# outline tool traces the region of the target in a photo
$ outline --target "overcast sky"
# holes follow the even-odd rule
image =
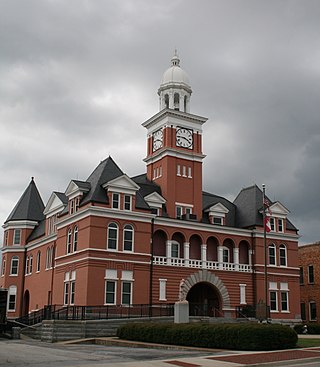
[[[111,155],[123,171],[132,176],[145,172],[146,131],[140,124],[159,111],[157,91],[163,73],[170,65],[170,60],[177,47],[182,68],[188,72],[193,91],[190,112],[209,118],[204,126],[203,149],[206,155],[203,172],[205,190],[233,200],[241,189],[255,183],[260,187],[264,183],[271,201],[278,200],[290,210],[289,218],[300,230],[301,244],[320,241],[320,1],[230,0],[120,0],[0,0],[0,223],[4,222],[33,175],[45,204],[52,191],[64,191],[71,179],[85,180],[101,160]]]

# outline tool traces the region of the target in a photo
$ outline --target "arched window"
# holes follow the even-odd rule
[[[175,93],[174,96],[174,108],[175,110],[179,110],[180,102],[180,97],[178,93]]]
[[[25,265],[25,274],[29,274],[29,258],[27,255]]]
[[[46,253],[46,269],[48,269],[52,268],[53,260],[53,247],[48,247]]]
[[[269,244],[269,265],[276,265],[276,248],[275,244],[271,244],[270,246]]]
[[[118,244],[118,228],[117,224],[112,222],[108,225],[107,244],[107,248],[111,250],[117,250]]]
[[[286,246],[282,244],[281,246],[280,244],[279,251],[279,258],[280,266],[287,266],[287,251]]]
[[[71,249],[72,237],[72,232],[71,227],[68,231],[67,236],[67,243],[66,250],[67,254],[71,253]]]
[[[134,230],[132,226],[130,225],[125,225],[124,228],[124,233],[123,250],[126,251],[133,251],[133,244]]]
[[[2,261],[1,276],[4,276],[5,274],[6,259],[4,257]]]
[[[18,275],[19,259],[19,257],[17,256],[13,256],[11,260],[10,276],[11,275]]]
[[[38,272],[40,271],[41,259],[41,253],[39,250],[37,254],[37,258],[36,271]]]
[[[30,255],[29,262],[29,274],[31,274],[33,270],[33,255]]]
[[[169,96],[167,93],[165,96],[165,108],[169,108]]]
[[[74,227],[73,236],[73,250],[74,252],[77,251],[78,235],[78,227],[76,226]]]

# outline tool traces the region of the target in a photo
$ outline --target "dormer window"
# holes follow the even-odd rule
[[[21,229],[15,229],[14,232],[14,240],[13,244],[16,245],[20,245],[21,243]]]
[[[74,200],[70,200],[69,207],[69,214],[73,214],[75,211],[75,204]]]
[[[278,232],[284,232],[283,223],[283,219],[279,218],[278,219]]]
[[[223,225],[223,219],[224,218],[220,217],[213,216],[212,219],[212,224],[217,225]]]
[[[129,210],[130,212],[132,205],[132,199],[131,195],[125,195],[124,198],[124,210]]]
[[[112,193],[112,208],[117,209],[121,208],[120,207],[120,195],[117,193]]]
[[[270,217],[270,227],[272,232],[276,231],[275,230],[275,218],[274,217]]]

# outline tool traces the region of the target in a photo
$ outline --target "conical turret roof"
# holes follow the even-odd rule
[[[23,220],[37,221],[41,221],[44,217],[43,210],[44,212],[44,205],[38,190],[34,181],[34,178],[32,177],[31,181],[5,222]]]

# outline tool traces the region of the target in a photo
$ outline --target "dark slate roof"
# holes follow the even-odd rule
[[[72,180],[72,182],[73,182],[81,189],[86,190],[90,190],[91,186],[90,182],[77,180]]]
[[[212,194],[207,192],[203,192],[202,195],[202,199],[203,211],[218,203],[220,203],[226,207],[229,211],[226,215],[226,225],[232,227],[235,225],[235,215],[236,209],[234,204],[225,198],[217,195]],[[208,221],[208,219],[206,213],[204,213],[204,218],[203,216],[204,221]]]
[[[40,221],[39,225],[35,227],[31,234],[30,235],[27,240],[28,242],[36,239],[45,235],[45,225],[46,221],[45,220],[41,220],[43,221]]]
[[[113,160],[110,156],[100,163],[91,174],[86,181],[90,184],[90,189],[88,193],[84,197],[81,203],[81,205],[91,202],[107,203],[107,197],[106,192],[103,188],[102,185],[124,174],[122,171]]]
[[[154,192],[156,192],[161,195],[161,190],[160,186],[149,180],[147,178],[146,174],[142,174],[131,178],[140,188],[139,189],[136,196],[136,208],[145,209],[150,209],[149,205],[145,202],[144,197]]]
[[[236,226],[242,228],[254,227],[257,225],[262,226],[263,224],[262,216],[259,212],[262,208],[263,193],[257,185],[254,185],[246,188],[243,188],[233,202],[236,206]],[[268,199],[270,203],[272,202]]]
[[[43,213],[44,209],[44,205],[40,195],[33,178],[32,178],[30,183],[22,195],[14,208],[5,222],[22,220],[41,221],[44,217]]]
[[[258,226],[263,226],[263,217],[261,211],[263,207],[263,191],[256,185],[254,185],[249,187],[242,189],[236,198],[233,203],[236,205],[236,226],[242,228],[252,228]],[[286,223],[286,229],[293,230],[297,231],[297,229],[287,218]],[[271,205],[272,201],[267,197],[266,197]]]

